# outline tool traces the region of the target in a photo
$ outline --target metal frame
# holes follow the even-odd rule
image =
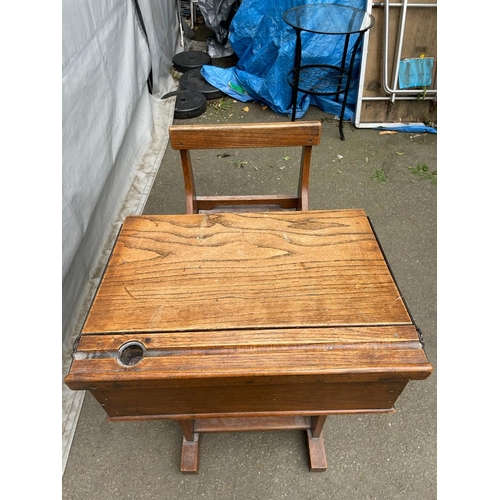
[[[361,105],[363,101],[387,101],[394,102],[398,100],[437,100],[437,87],[432,89],[426,89],[424,98],[421,89],[398,89],[397,85],[399,74],[399,63],[401,56],[403,44],[407,9],[416,7],[423,8],[437,8],[437,4],[410,3],[406,0],[396,3],[391,3],[387,0],[380,2],[375,2],[368,0],[366,10],[370,15],[373,7],[384,7],[384,27],[382,72],[383,76],[383,90],[390,95],[385,96],[367,97],[363,97],[363,90],[367,59],[369,40],[370,35],[369,30],[365,35],[360,72],[358,95],[355,114],[355,121],[354,123],[357,128],[377,128],[387,126],[393,128],[404,127],[410,125],[425,125],[422,123],[363,123],[360,121],[361,117]],[[389,10],[394,7],[402,8],[399,24],[396,46],[396,55],[394,61],[392,84],[389,84],[388,71],[388,49],[389,27]]]

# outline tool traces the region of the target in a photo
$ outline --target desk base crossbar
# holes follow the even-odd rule
[[[201,433],[217,432],[254,431],[285,430],[306,430],[307,434],[309,457],[309,469],[313,472],[321,472],[327,470],[327,463],[323,435],[323,426],[326,420],[326,415],[312,417],[304,416],[262,417],[236,418],[213,418],[182,420],[178,420],[180,426],[183,433],[183,439],[181,457],[181,472],[188,474],[198,474],[199,466],[200,439]]]

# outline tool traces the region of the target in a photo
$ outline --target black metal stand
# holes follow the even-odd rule
[[[353,47],[347,69],[346,70],[347,52],[351,35],[345,35],[344,50],[342,61],[340,66],[328,65],[309,65],[301,66],[301,30],[296,28],[295,29],[297,39],[295,53],[295,66],[290,72],[288,76],[288,81],[292,88],[292,98],[291,102],[292,110],[292,114],[291,121],[295,121],[296,115],[298,92],[320,95],[334,95],[336,102],[339,102],[340,97],[343,93],[341,112],[339,118],[339,128],[341,140],[345,140],[343,128],[344,115],[349,91],[352,85],[352,75],[355,55],[362,38],[362,34],[357,34],[357,39]]]
[[[338,5],[315,4],[310,4],[290,9],[284,13],[284,21],[294,28],[296,39],[294,62],[294,67],[288,74],[287,79],[292,88],[291,106],[292,110],[291,122],[296,120],[298,93],[335,96],[335,101],[341,104],[339,128],[341,140],[345,140],[343,129],[344,116],[349,92],[352,86],[353,69],[356,54],[365,32],[373,26],[374,18],[361,10]],[[344,43],[342,57],[340,65],[318,64],[302,65],[302,44],[301,35],[302,31],[330,36],[344,36]],[[346,14],[351,18],[345,22],[340,19],[342,14]],[[349,54],[349,47],[352,37],[356,37]]]

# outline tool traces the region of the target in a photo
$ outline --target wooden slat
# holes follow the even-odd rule
[[[286,349],[263,352],[256,350],[233,351],[219,350],[212,354],[195,351],[181,354],[145,358],[133,367],[122,367],[116,359],[75,359],[70,373],[65,380],[70,387],[95,381],[141,381],[166,380],[244,377],[315,375],[346,376],[383,374],[388,377],[405,377],[413,379],[423,379],[430,375],[432,369],[421,348],[389,349],[380,345],[373,348],[355,349],[348,348],[315,350],[299,349]]]
[[[209,210],[219,206],[257,205],[277,205],[287,209],[297,208],[298,204],[298,196],[282,195],[241,195],[239,196],[197,196],[196,199],[198,210]]]
[[[267,418],[271,416],[287,416],[291,415],[295,417],[299,415],[308,416],[314,416],[319,411],[295,411],[262,412],[240,413],[232,414],[221,412],[214,414],[199,414],[179,415],[165,414],[145,415],[123,416],[108,416],[107,420],[111,422],[126,421],[140,421],[163,420],[174,420],[196,418],[257,418],[256,416]],[[351,410],[329,410],[323,411],[325,418],[329,415],[344,415],[367,414],[379,414],[383,415],[395,413],[394,407],[389,409],[373,409]]]
[[[92,335],[88,334],[81,337],[78,349],[79,353],[89,353],[99,354],[117,352],[121,345],[127,342],[134,341],[140,342],[150,351],[173,351],[203,349],[214,349],[247,348],[254,349],[308,346],[312,348],[315,344],[323,345],[328,344],[329,348],[354,347],[366,344],[371,348],[375,344],[380,345],[385,344],[384,348],[390,348],[404,342],[410,343],[409,348],[418,343],[419,338],[414,326],[409,325],[401,326],[342,327],[322,328],[280,329],[253,330],[193,331],[165,333],[158,332],[153,334],[136,333],[126,334]]]
[[[264,418],[260,417],[236,418],[208,418],[195,420],[195,432],[222,432],[245,431],[258,431],[281,430],[305,430],[310,428],[310,420],[308,417],[296,416],[288,416],[284,417],[270,417]]]
[[[197,125],[173,125],[169,128],[172,149],[178,150],[234,148],[297,146],[311,146],[319,144],[321,133],[321,122],[305,122],[290,122],[230,125],[213,125],[209,124]]]

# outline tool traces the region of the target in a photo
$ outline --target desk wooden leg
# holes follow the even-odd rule
[[[321,435],[323,428],[325,422],[327,417],[328,416],[324,415],[322,416],[316,416],[310,417],[311,421],[311,430],[312,436],[313,438],[317,438]]]
[[[181,456],[181,464],[180,469],[182,473],[189,474],[197,474],[199,469],[199,440],[200,434],[196,432],[192,441],[188,441],[183,435],[183,440]]]
[[[310,471],[315,472],[326,471],[327,463],[323,435],[323,427],[327,416],[313,416],[311,417],[280,417],[232,418],[223,419],[215,418],[209,418],[198,420],[195,427],[195,419],[178,420],[183,434],[183,438],[180,469],[183,474],[197,474],[199,469],[199,447],[201,432],[222,432],[291,429],[303,429],[307,431],[310,466]]]
[[[182,473],[189,474],[197,474],[199,469],[199,453],[200,433],[194,431],[194,420],[180,420],[178,421],[183,433],[183,438],[180,469]]]
[[[307,430],[310,465],[310,472],[324,472],[327,468],[327,462],[322,429],[326,420],[326,416],[315,416],[311,418],[311,428]]]

